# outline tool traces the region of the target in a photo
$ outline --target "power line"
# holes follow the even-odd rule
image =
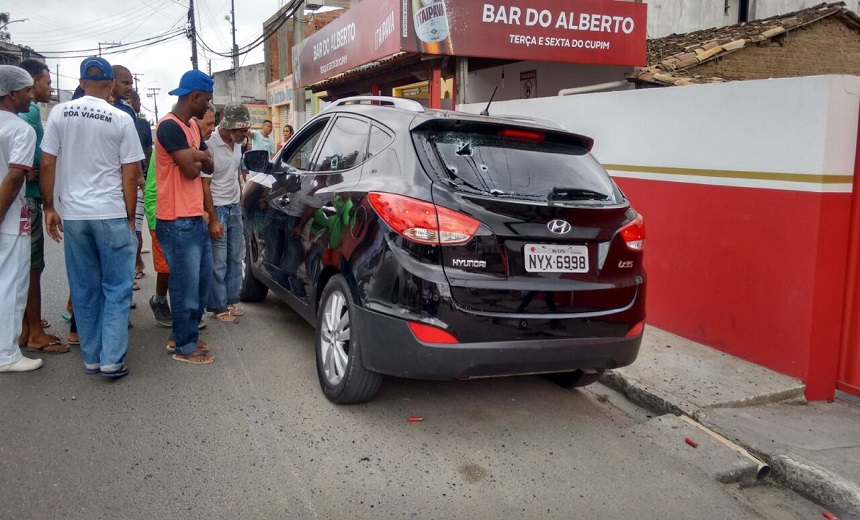
[[[284,17],[276,24],[256,38],[252,42],[240,49],[234,55],[238,56],[244,55],[249,53],[264,43],[270,37],[274,34],[285,24],[288,19],[295,16],[295,12],[305,0],[292,0],[286,8]],[[202,40],[198,33],[198,42],[211,53],[224,58],[232,58],[234,53],[225,53],[216,51]]]
[[[117,54],[150,46],[177,38],[185,35],[185,29],[178,29],[173,31],[157,36],[125,44],[107,49],[102,49],[102,55]],[[86,49],[66,51],[40,51],[40,54],[51,59],[80,58],[84,58],[92,55],[93,51],[100,51],[97,47],[96,49]]]
[[[142,8],[138,5],[107,17],[101,21],[86,25],[84,29],[72,29],[65,25],[59,25],[47,18],[43,13],[34,14],[28,15],[43,22],[47,21],[58,28],[49,32],[50,36],[33,36],[33,43],[43,45],[48,42],[66,41],[77,36],[89,36],[95,33],[103,34],[124,29],[138,23],[138,17],[131,17],[135,11],[139,11]],[[154,12],[162,13],[161,9],[153,9]]]

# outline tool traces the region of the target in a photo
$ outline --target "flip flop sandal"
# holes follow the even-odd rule
[[[72,317],[71,313],[68,311],[64,311],[62,315],[61,316],[63,320],[67,322],[71,321]]]
[[[199,349],[187,355],[179,354],[174,354],[172,357],[173,360],[194,364],[208,364],[214,362],[214,356],[205,351]]]
[[[140,290],[140,287],[138,283],[136,282],[134,282],[133,285],[133,291],[137,291]]]
[[[199,349],[208,352],[210,349],[210,345],[202,340],[198,340],[197,343]],[[166,346],[166,351],[173,353],[175,352],[175,340],[169,340]]]
[[[218,313],[212,313],[212,316],[219,321],[224,322],[235,322],[234,316],[228,311],[224,312]]]
[[[64,345],[58,340],[47,343],[40,346],[36,347],[28,345],[25,350],[29,352],[33,352],[45,354],[61,354],[70,352],[71,349],[66,345]],[[52,349],[50,348],[55,346],[59,346],[61,348]]]
[[[80,345],[80,341],[79,337],[77,340],[72,340],[71,338],[67,338],[67,341],[69,345],[79,346]]]
[[[84,367],[84,373],[88,375],[93,375],[101,373],[99,368],[88,368]]]
[[[140,279],[144,277],[145,276],[145,272],[141,271],[137,271],[134,278],[136,279]]]
[[[142,248],[140,252],[142,253],[140,254],[147,254],[151,252],[149,248]]]
[[[41,320],[41,325],[42,329],[46,329],[50,327],[51,325],[51,324],[48,320],[44,319]]]
[[[228,305],[228,312],[233,316],[237,317],[244,316],[245,312],[237,307],[233,305]]]
[[[108,372],[104,371],[100,371],[100,375],[107,378],[116,379],[121,378],[129,374],[129,370],[127,366],[123,365],[120,369],[113,371]]]
[[[130,305],[130,309],[135,309],[137,306],[136,302],[133,300],[132,300]]]

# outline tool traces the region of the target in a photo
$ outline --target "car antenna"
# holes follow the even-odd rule
[[[485,116],[489,116],[489,110],[490,106],[493,101],[496,94],[498,87],[498,83],[495,87],[490,99],[486,107],[480,114],[480,115]]]

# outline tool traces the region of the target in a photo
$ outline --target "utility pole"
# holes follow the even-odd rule
[[[139,81],[138,77],[140,76],[144,76],[144,74],[140,73],[134,73],[133,75],[135,83],[135,92],[136,90],[139,94]]]
[[[305,122],[305,89],[303,88],[294,88],[291,109],[293,112],[293,125],[295,129],[299,129]],[[299,51],[293,57],[293,68],[299,68],[297,56],[301,51],[303,45],[304,31],[303,23],[298,16],[298,12],[303,10],[300,5],[293,13],[293,21],[294,47]],[[296,71],[293,69],[293,76],[296,77]]]
[[[232,69],[229,78],[229,90],[230,102],[234,104],[237,100],[236,85],[236,75],[239,67],[238,60],[238,48],[236,42],[235,15],[235,0],[231,0],[231,12],[230,16],[232,39]]]
[[[156,123],[157,123],[159,119],[158,114],[157,99],[157,95],[161,88],[155,88],[151,87],[147,89],[149,92],[147,96],[152,98],[154,103],[154,108]]]
[[[188,20],[190,27],[190,33],[188,37],[191,41],[192,49],[192,57],[191,55],[192,68],[196,70],[198,69],[198,61],[197,50],[196,31],[194,5],[194,0],[189,0],[190,4],[188,14]]]

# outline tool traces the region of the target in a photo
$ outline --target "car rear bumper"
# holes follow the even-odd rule
[[[355,311],[360,319],[360,335],[363,363],[367,369],[383,374],[418,379],[444,380],[571,371],[579,369],[613,369],[631,364],[637,357],[642,337],[624,338],[614,337],[545,339],[477,342],[453,344],[430,344],[419,341],[412,333],[407,320],[356,307]]]

